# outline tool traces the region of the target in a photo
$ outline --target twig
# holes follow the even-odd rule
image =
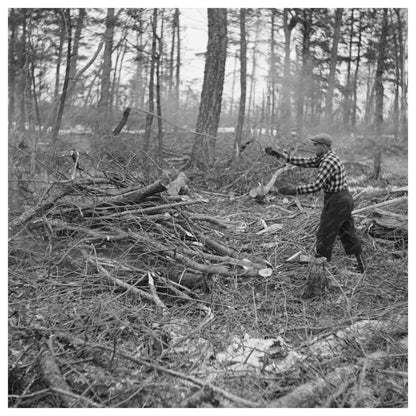
[[[161,309],[167,310],[167,308],[157,295],[156,290],[154,284],[154,280],[152,275],[153,273],[152,272],[148,272],[148,279],[149,289],[151,294],[154,301],[157,306],[163,308]]]

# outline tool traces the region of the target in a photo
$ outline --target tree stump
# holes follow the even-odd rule
[[[326,274],[326,270],[325,266],[328,260],[324,257],[314,258],[309,267],[307,281],[303,289],[302,298],[313,299],[321,296],[329,286],[329,280]]]

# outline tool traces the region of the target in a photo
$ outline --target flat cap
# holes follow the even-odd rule
[[[310,140],[315,143],[325,144],[326,145],[330,147],[332,146],[332,137],[328,134],[324,133],[320,133],[316,135],[311,137]]]

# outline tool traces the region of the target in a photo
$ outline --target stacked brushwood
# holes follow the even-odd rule
[[[387,191],[377,192],[365,192],[370,199],[373,196],[382,201],[375,204],[370,204],[362,208],[355,210],[352,214],[359,215],[365,212],[365,217],[362,222],[368,235],[377,240],[391,241],[395,248],[406,249],[408,244],[408,211],[407,207],[408,199],[408,188],[406,186]],[[391,212],[392,208],[399,212]],[[364,194],[364,199],[367,197]]]
[[[140,184],[122,188],[115,187],[108,178],[82,178],[55,182],[35,206],[9,222],[9,230],[12,235],[18,234],[23,227],[49,245],[48,252],[57,255],[56,264],[61,265],[70,262],[75,269],[97,272],[112,284],[129,291],[161,307],[166,307],[160,297],[159,286],[185,300],[190,298],[190,289],[203,287],[210,276],[243,276],[247,277],[271,275],[270,265],[264,260],[250,257],[219,241],[217,236],[224,237],[228,225],[214,218],[195,214],[190,210],[191,206],[208,202],[199,196],[181,195],[186,181],[183,172],[175,177],[165,174],[152,183],[144,186]],[[218,226],[222,228],[221,232],[217,231]]]

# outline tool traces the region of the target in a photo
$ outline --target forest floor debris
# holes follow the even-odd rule
[[[311,256],[320,212],[320,197],[307,197],[297,204],[295,198],[276,195],[271,188],[259,204],[247,194],[258,182],[265,162],[242,175],[237,168],[209,173],[203,179],[197,171],[186,178],[174,176],[120,188],[107,178],[83,178],[56,184],[32,207],[10,217],[9,254],[9,407],[393,407],[407,407],[407,188],[376,185],[365,193],[365,185],[354,191],[357,229],[363,240],[368,268],[364,277],[351,271],[352,261],[337,243],[329,275],[330,284],[317,299],[303,300],[301,294],[307,278],[309,261],[296,261]],[[293,178],[294,172],[286,172],[287,178]],[[186,185],[185,195],[179,190]]]

